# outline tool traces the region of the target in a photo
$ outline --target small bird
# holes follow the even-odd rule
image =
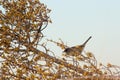
[[[74,47],[67,48],[63,51],[66,55],[75,56],[77,56],[81,54],[86,44],[92,37],[90,36],[82,45],[72,46]]]

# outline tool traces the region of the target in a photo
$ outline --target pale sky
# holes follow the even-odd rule
[[[81,44],[90,36],[92,36],[92,38],[88,43],[86,46],[85,51],[89,51],[93,53],[96,57],[98,61],[103,63],[106,64],[109,62],[116,65],[120,66],[120,0],[41,0],[41,2],[45,3],[52,11],[50,14],[53,23],[48,25],[48,27],[45,31],[44,33],[49,39],[58,40],[60,37],[67,45],[71,46]]]

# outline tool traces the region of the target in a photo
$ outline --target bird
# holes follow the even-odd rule
[[[65,53],[65,55],[75,56],[79,56],[82,52],[86,44],[92,37],[91,35],[82,45],[79,45],[71,47],[65,48],[63,52]]]

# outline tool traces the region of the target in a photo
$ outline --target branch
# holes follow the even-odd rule
[[[63,65],[68,68],[72,70],[77,71],[77,72],[82,74],[86,72],[88,72],[84,70],[78,66],[75,66],[62,60],[58,59],[57,58],[44,53],[44,52],[41,51],[33,47],[32,46],[30,50],[38,54],[40,54],[44,57],[48,59],[53,61],[58,64]],[[89,73],[90,75],[92,74],[90,73]]]

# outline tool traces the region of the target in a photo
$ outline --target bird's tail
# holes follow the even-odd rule
[[[91,36],[81,45],[84,46],[85,46],[88,41],[93,37]]]

